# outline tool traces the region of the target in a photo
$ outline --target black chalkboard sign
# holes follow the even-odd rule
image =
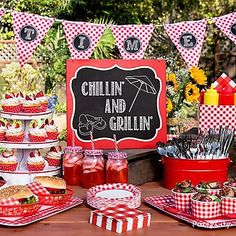
[[[95,140],[102,140],[111,139],[115,133],[118,140],[138,140],[146,143],[153,139],[157,136],[157,132],[163,128],[163,118],[161,112],[160,105],[165,106],[165,100],[159,101],[163,95],[163,81],[158,74],[162,74],[165,68],[159,68],[162,73],[160,73],[152,66],[143,66],[140,60],[138,65],[127,68],[117,64],[103,68],[96,66],[82,66],[76,70],[74,75],[70,80],[70,94],[74,102],[72,106],[69,104],[71,111],[70,121],[68,122],[71,126],[73,132],[78,140],[85,142],[90,140],[90,132],[92,132]],[[154,60],[151,64],[156,64]],[[117,62],[113,59],[113,63]],[[69,132],[69,135],[73,134]]]

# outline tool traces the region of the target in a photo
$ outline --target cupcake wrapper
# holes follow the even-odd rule
[[[4,141],[5,139],[5,135],[6,134],[2,133],[0,135],[0,141]]]
[[[47,138],[46,136],[36,136],[29,134],[29,138],[30,142],[45,142]]]
[[[48,161],[49,166],[61,166],[61,160],[59,159],[54,159],[47,157],[46,156],[47,163]]]
[[[6,136],[7,141],[12,142],[23,142],[24,138],[24,133],[23,135],[17,136]]]
[[[19,105],[13,106],[2,106],[3,111],[7,112],[18,113],[22,111],[22,106],[20,103]]]
[[[44,103],[46,104],[41,104],[41,108],[42,112],[45,112],[47,110],[48,106],[48,104]]]
[[[191,209],[191,200],[192,196],[196,194],[197,193],[179,193],[172,191],[175,203],[175,207],[179,210],[185,210],[187,211]]]
[[[39,113],[43,110],[41,110],[41,106],[34,106],[30,107],[23,107],[24,112],[27,113]]]
[[[13,164],[0,164],[0,170],[7,171],[15,171],[17,167],[17,163]]]
[[[58,138],[59,133],[57,132],[47,132],[47,136],[49,140],[57,140]]]
[[[27,167],[29,171],[42,171],[44,169],[45,165],[43,164],[36,165],[32,165],[27,163]]]
[[[236,212],[236,198],[229,198],[223,197],[222,200],[222,215],[224,215],[235,214]]]

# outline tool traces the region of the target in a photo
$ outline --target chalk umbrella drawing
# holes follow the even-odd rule
[[[131,111],[134,104],[141,90],[142,91],[146,93],[153,94],[153,95],[157,94],[157,92],[150,80],[149,80],[147,76],[143,76],[142,75],[138,76],[126,76],[125,78],[130,84],[138,89],[138,90],[129,109],[129,113]]]

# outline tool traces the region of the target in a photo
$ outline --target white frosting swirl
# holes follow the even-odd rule
[[[15,155],[8,157],[3,157],[1,154],[0,156],[0,162],[7,163],[12,162],[16,162],[17,160]]]
[[[22,99],[23,106],[29,106],[40,105],[40,102],[36,100],[28,100],[24,99],[23,101]]]
[[[30,134],[36,136],[46,136],[47,134],[46,133],[46,129],[45,128],[41,128],[37,127],[35,128],[30,128],[29,131]]]
[[[1,104],[2,102],[3,107],[4,106],[19,105],[20,104],[20,100],[17,98],[13,97],[13,98],[6,99],[2,99]]]
[[[48,102],[48,97],[44,96],[42,97],[38,97],[35,99],[41,103],[45,103]]]
[[[6,135],[17,135],[18,133],[18,135],[23,133],[24,131],[24,129],[22,127],[16,128],[12,126],[8,127],[8,129],[6,131]]]
[[[4,126],[0,126],[0,133],[2,133],[6,132],[6,127]]]
[[[27,160],[28,164],[43,163],[45,162],[45,159],[40,155],[36,155],[35,153],[35,157],[31,157],[29,156]]]
[[[64,152],[59,152],[49,151],[47,154],[48,157],[54,159],[61,159],[61,157],[63,153]]]
[[[50,125],[45,125],[45,128],[47,132],[53,132],[58,131],[58,127],[55,125],[48,124]]]

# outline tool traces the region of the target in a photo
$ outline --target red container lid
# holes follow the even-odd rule
[[[82,152],[82,147],[80,146],[67,146],[65,149],[65,151],[70,152]]]
[[[95,149],[93,150],[85,150],[84,153],[85,155],[89,155],[94,156],[103,155],[103,150]]]

